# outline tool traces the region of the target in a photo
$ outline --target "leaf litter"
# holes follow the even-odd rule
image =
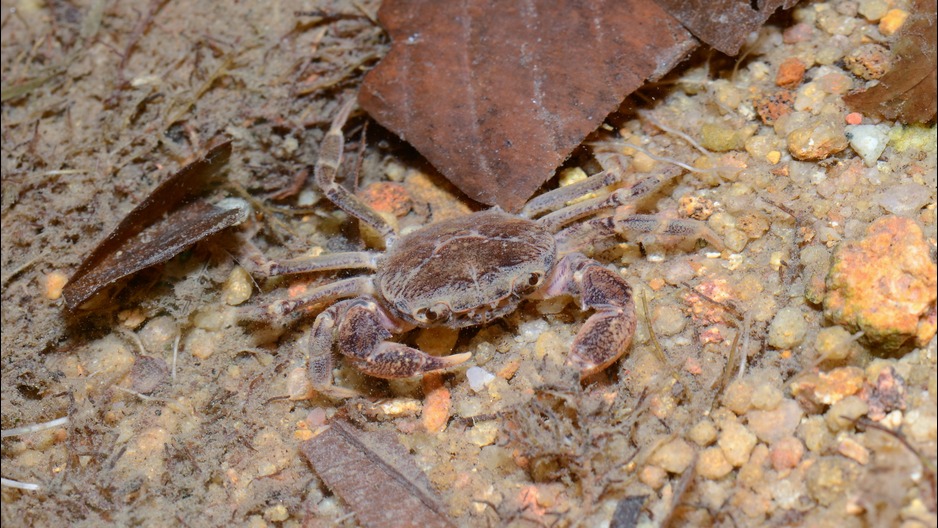
[[[583,321],[580,313],[547,303],[531,304],[497,324],[459,334],[453,352],[472,352],[477,365],[495,375],[479,393],[470,389],[462,371],[440,378],[452,401],[437,433],[424,430],[421,383],[375,381],[344,367],[337,375],[382,408],[357,418],[356,428],[390,433],[425,476],[456,525],[593,525],[610,522],[625,497],[648,496],[633,513],[641,524],[748,526],[858,522],[933,523],[933,468],[934,343],[892,359],[862,342],[838,351],[820,339],[831,325],[808,299],[820,297],[831,247],[853,238],[882,211],[869,197],[898,182],[927,189],[935,150],[887,148],[880,162],[887,170],[865,171],[849,149],[819,162],[790,160],[784,135],[819,113],[842,110],[843,72],[836,62],[819,64],[802,55],[808,68],[791,116],[759,128],[740,149],[703,158],[679,136],[698,138],[704,123],[744,129],[756,121],[748,106],[751,91],[773,88],[774,68],[793,53],[837,51],[875,30],[875,23],[859,18],[856,2],[807,3],[747,40],[740,63],[699,53],[685,69],[632,99],[598,133],[622,167],[679,160],[696,169],[659,196],[658,209],[674,214],[685,197],[715,202],[709,221],[736,249],[719,256],[624,243],[601,256],[649,296],[654,338],[642,320],[631,353],[613,370],[584,386],[564,386],[563,347]],[[144,24],[153,2],[104,4],[97,36],[59,78],[3,103],[3,428],[34,425],[67,414],[70,426],[3,440],[4,475],[43,486],[39,491],[3,490],[3,525],[138,523],[157,525],[361,525],[355,510],[313,470],[299,450],[319,426],[341,414],[329,400],[287,401],[289,375],[304,349],[302,322],[286,329],[233,323],[222,292],[237,263],[196,246],[147,274],[153,286],[73,325],[65,322],[63,301],[46,297],[48,276],[72,273],[108,232],[156,186],[166,164],[185,164],[209,139],[224,133],[234,139],[227,177],[255,198],[288,189],[284,203],[300,212],[264,211],[291,227],[276,236],[262,229],[255,242],[272,257],[360,249],[356,228],[296,181],[310,162],[337,102],[352,98],[366,67],[389,46],[372,21],[376,3],[324,5],[328,21],[275,8],[248,13],[249,6],[167,3]],[[413,211],[399,219],[403,228],[433,220],[456,209],[444,181],[385,129],[369,127],[367,144],[357,133],[360,115],[346,131],[362,155],[343,179],[358,188],[392,180],[415,197]],[[843,419],[835,413],[874,401],[863,389],[835,407],[800,405],[787,388],[803,372],[817,371],[821,350],[827,359],[819,371],[851,374],[850,387],[868,387],[886,363],[906,382],[908,403],[875,422],[903,433],[902,441]],[[82,8],[60,3],[35,12],[24,2],[20,13],[4,20],[4,79],[28,79],[62,60],[57,47],[82,35]],[[770,347],[763,337],[780,305],[796,309],[808,334],[791,350]],[[907,213],[934,231],[934,193]],[[798,210],[805,220],[798,223],[763,207],[762,197]],[[732,325],[718,302],[752,316],[751,327]],[[815,32],[808,42],[779,44],[800,23]],[[654,355],[659,347],[682,376],[680,388]],[[759,416],[789,436],[775,443],[759,429]],[[841,453],[857,454],[856,445],[869,451],[867,466]],[[840,23],[860,25],[845,41]],[[120,52],[135,43],[120,75]],[[588,174],[597,168],[592,160],[576,157]],[[105,105],[100,94],[124,94]],[[178,354],[171,378],[164,367]],[[407,337],[432,344],[431,334]],[[142,348],[120,334],[135,333]],[[325,90],[296,96],[308,86]],[[745,374],[726,367],[745,363]],[[661,131],[654,123],[680,123]],[[893,133],[915,132],[894,124]]]

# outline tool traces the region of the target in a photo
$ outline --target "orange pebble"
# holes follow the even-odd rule
[[[794,57],[791,57],[783,61],[779,68],[776,77],[776,86],[791,88],[800,84],[803,79],[806,70],[806,66],[801,60]]]
[[[423,427],[429,432],[434,433],[443,431],[445,428],[450,416],[451,398],[451,393],[442,383],[442,375],[438,373],[431,373],[424,375],[423,386],[425,398],[422,416]]]
[[[862,123],[862,114],[855,112],[847,114],[845,119],[846,123],[850,125],[858,125]]]

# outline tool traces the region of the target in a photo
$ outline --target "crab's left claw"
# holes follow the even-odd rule
[[[633,337],[636,325],[636,313],[631,287],[617,274],[581,254],[567,255],[559,264],[555,276],[559,282],[550,286],[554,293],[569,293],[578,298],[582,309],[592,309],[596,311],[587,320],[576,336],[566,362],[570,366],[579,370],[581,379],[607,368],[627,351]]]

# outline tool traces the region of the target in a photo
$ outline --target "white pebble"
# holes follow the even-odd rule
[[[878,194],[875,199],[878,204],[891,213],[903,216],[910,216],[918,212],[930,199],[930,194],[926,186],[915,183],[905,183],[891,186]]]
[[[466,375],[471,389],[476,392],[482,391],[489,383],[495,379],[495,376],[491,373],[480,367],[474,367],[467,368]]]
[[[845,133],[850,145],[854,151],[862,157],[867,166],[873,167],[885,149],[888,142],[888,135],[889,127],[882,125],[850,125],[845,127]]]

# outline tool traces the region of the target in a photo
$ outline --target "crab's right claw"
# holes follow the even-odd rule
[[[573,271],[568,291],[577,295],[583,309],[594,309],[595,313],[589,317],[575,337],[571,351],[565,363],[579,370],[581,379],[603,370],[620,358],[627,351],[635,331],[636,323],[636,314],[631,288],[626,281],[614,272],[581,255],[571,255],[563,265],[571,266]]]
[[[432,356],[413,348],[387,340],[393,336],[383,323],[387,318],[378,313],[381,308],[374,302],[363,300],[355,300],[347,310],[338,326],[336,341],[341,352],[355,361],[360,370],[369,375],[380,378],[391,379],[404,378],[444,369],[460,364],[469,359],[470,353],[465,353],[440,357]]]

